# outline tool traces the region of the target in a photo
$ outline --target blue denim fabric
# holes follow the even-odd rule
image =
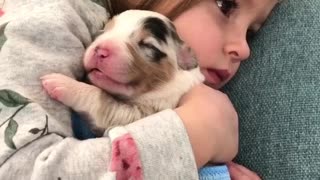
[[[218,166],[206,166],[199,170],[199,179],[202,180],[231,180],[230,175],[228,169],[226,165],[220,165]]]

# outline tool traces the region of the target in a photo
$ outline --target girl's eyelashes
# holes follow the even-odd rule
[[[215,0],[217,4],[218,7],[225,16],[229,17],[229,16],[234,9],[238,8],[238,2],[237,4],[236,0]]]

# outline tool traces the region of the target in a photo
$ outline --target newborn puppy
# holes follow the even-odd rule
[[[155,12],[138,10],[128,10],[116,16],[107,23],[103,32],[87,49],[84,58],[84,65],[88,79],[92,85],[80,82],[61,74],[50,74],[42,77],[42,85],[51,97],[72,108],[76,111],[85,116],[94,131],[97,133],[114,126],[125,125],[149,115],[165,109],[176,107],[181,96],[185,93],[193,86],[200,83],[204,80],[192,51],[180,40],[172,23],[164,16]]]

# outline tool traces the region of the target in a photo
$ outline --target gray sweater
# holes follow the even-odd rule
[[[93,35],[103,26],[103,22],[109,17],[105,9],[88,0],[8,0],[4,7],[5,14],[0,19],[0,42],[2,39],[0,55],[0,180],[23,180],[27,179],[42,180],[64,180],[68,179],[87,180],[125,178],[153,180],[181,179],[185,180],[198,179],[197,170],[190,143],[182,121],[172,109],[164,111],[138,121],[127,126],[113,128],[106,137],[81,141],[73,138],[69,109],[49,98],[42,88],[39,78],[44,75],[53,72],[62,73],[71,77],[79,79],[83,76],[82,59],[85,48],[91,43]]]

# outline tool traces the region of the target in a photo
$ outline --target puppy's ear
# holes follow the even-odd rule
[[[190,70],[195,68],[198,67],[198,62],[196,58],[195,54],[191,48],[184,43],[182,43],[179,48],[178,53],[177,59],[179,68],[183,70]]]

